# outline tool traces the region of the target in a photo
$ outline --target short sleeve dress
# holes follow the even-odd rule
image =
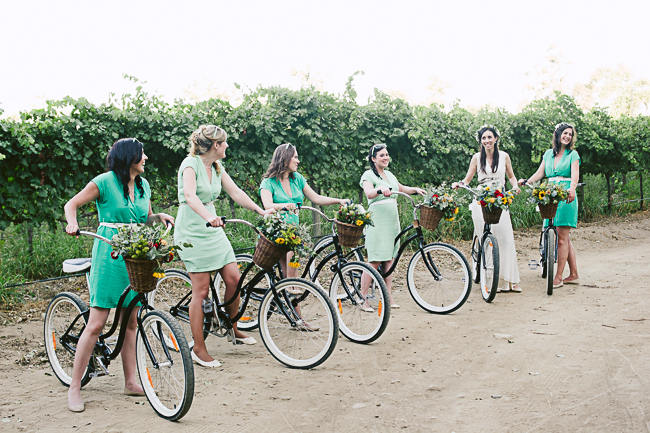
[[[259,191],[260,195],[263,188],[271,192],[274,203],[304,203],[304,195],[303,190],[307,183],[304,177],[299,173],[295,171],[293,178],[289,177],[289,181],[291,192],[291,196],[287,195],[277,177],[271,178],[264,178],[260,185]],[[292,213],[285,213],[284,219],[288,223],[297,225],[299,222],[299,215]]]
[[[99,223],[145,223],[147,219],[150,205],[151,191],[147,181],[142,179],[143,194],[136,186],[133,200],[124,197],[123,186],[115,172],[109,171],[95,177],[92,182],[96,184],[99,190],[99,197],[96,201]],[[120,255],[116,260],[110,257],[112,246],[95,238],[92,251],[92,261],[89,279],[90,307],[115,308],[123,291],[129,284],[128,275],[124,261]],[[116,233],[117,229],[100,225],[96,233],[111,240]],[[137,293],[130,291],[125,300],[128,304]]]
[[[211,165],[212,177],[210,182],[203,161],[197,156],[188,156],[182,163],[178,172],[178,193],[179,207],[176,219],[174,238],[174,242],[178,244],[188,242],[194,246],[179,251],[179,256],[183,261],[188,272],[207,272],[220,269],[229,263],[235,262],[235,255],[232,247],[222,227],[206,227],[206,221],[195,212],[187,203],[184,196],[183,181],[183,171],[190,166],[196,175],[196,194],[208,211],[217,216],[214,204],[222,189],[222,175],[225,171],[221,163],[217,162],[220,169],[219,174]]]
[[[372,199],[368,200],[368,206],[374,226],[367,225],[364,230],[365,238],[365,244],[370,262],[378,262],[389,261],[396,257],[400,243],[395,240],[400,231],[400,224],[397,203],[395,198],[379,195]],[[369,182],[375,190],[384,187],[388,187],[395,191],[399,191],[399,183],[395,176],[388,170],[384,170],[384,177],[378,176],[371,170],[367,170],[362,176],[359,183],[362,188],[365,181]]]
[[[572,163],[577,160],[580,165],[581,160],[576,150],[565,150],[556,166],[554,160],[553,150],[549,149],[545,153],[543,157],[545,168],[545,175],[550,182],[558,183],[567,189],[570,187],[571,167]],[[564,201],[559,203],[554,221],[554,226],[566,226],[576,228],[578,216],[578,202],[577,197],[570,203]],[[548,225],[548,220],[545,220],[544,224]]]

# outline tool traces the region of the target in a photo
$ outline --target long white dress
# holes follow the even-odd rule
[[[498,241],[500,265],[499,276],[504,280],[513,284],[518,284],[520,280],[513,232],[510,214],[508,211],[503,211],[499,223],[491,225],[491,231],[495,236]],[[486,169],[487,173],[482,171],[480,167],[480,160],[477,166],[478,180],[479,184],[491,183],[497,185],[503,190],[505,187],[505,170],[507,153],[499,150],[499,164],[496,172],[492,174],[492,168],[486,165]],[[472,213],[472,217],[474,225],[474,235],[480,238],[483,234],[484,222],[480,205],[477,201],[473,201],[469,207]],[[473,156],[479,160],[480,154]]]

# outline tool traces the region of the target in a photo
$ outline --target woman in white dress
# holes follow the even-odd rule
[[[480,144],[480,152],[473,155],[468,171],[464,179],[459,183],[468,185],[478,172],[478,184],[493,184],[504,190],[506,174],[514,190],[519,191],[518,183],[513,171],[511,160],[508,154],[498,149],[499,134],[493,126],[484,126],[477,132],[477,138]],[[507,284],[507,288],[498,288],[499,293],[510,291],[518,293],[522,291],[519,285],[520,279],[511,220],[509,211],[503,211],[499,224],[491,224],[491,230],[498,242],[499,248],[500,276]],[[474,236],[482,237],[484,222],[480,204],[474,200],[470,205],[474,227]],[[451,186],[457,187],[457,183]]]

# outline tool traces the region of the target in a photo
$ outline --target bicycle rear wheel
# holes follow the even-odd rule
[[[471,288],[471,272],[468,264],[463,254],[454,247],[443,243],[433,243],[425,246],[414,254],[410,261],[407,272],[407,286],[412,297],[417,304],[426,311],[435,314],[445,314],[453,312],[462,306],[468,298]]]
[[[170,269],[165,271],[165,276],[158,280],[155,291],[150,292],[147,296],[149,305],[156,310],[167,312],[178,321],[181,329],[185,336],[190,347],[194,346],[189,319],[189,304],[191,300],[191,280],[186,271],[179,269]],[[208,333],[204,331],[204,339]],[[186,299],[183,298],[187,295]]]
[[[330,284],[329,294],[337,314],[339,329],[344,336],[352,341],[367,344],[379,338],[386,328],[390,317],[390,304],[384,280],[378,272],[368,264],[359,262],[350,262],[343,265],[339,272],[335,272]],[[370,286],[364,295],[362,288],[362,277]]]
[[[237,323],[238,330],[255,330],[259,325],[258,320],[259,306],[266,292],[271,287],[271,282],[268,274],[265,274],[262,280],[257,283],[253,288],[247,284],[256,276],[256,268],[252,268],[247,274],[245,280],[241,283],[241,287],[245,287],[250,293],[249,299],[245,309],[242,313],[243,302],[243,298],[240,302],[240,310],[241,316]],[[246,269],[249,264],[253,262],[251,254],[237,254],[236,259],[238,268],[241,274]],[[225,294],[225,286],[220,274],[216,275],[214,284],[217,289],[222,302],[226,301]]]
[[[275,288],[276,297],[273,290],[267,292],[261,304],[259,313],[260,335],[267,349],[282,364],[295,368],[308,369],[319,365],[329,357],[335,348],[338,338],[338,322],[334,309],[325,293],[315,285],[307,280],[296,278],[289,278],[281,281]]]
[[[550,297],[553,293],[554,267],[556,259],[556,238],[554,229],[549,229],[546,231],[545,240],[546,248],[545,253],[546,271],[547,293]]]
[[[77,344],[86,324],[86,317],[82,314],[88,310],[88,306],[80,297],[72,293],[64,292],[56,295],[48,305],[45,315],[44,324],[44,340],[47,357],[54,373],[61,383],[66,386],[70,386],[74,359]],[[86,385],[91,380],[90,373],[91,368],[89,363],[85,370],[81,379],[81,386]]]
[[[163,418],[170,420],[178,420],[186,414],[192,403],[194,392],[194,373],[188,345],[185,337],[178,323],[169,313],[154,310],[145,315],[138,329],[136,340],[136,356],[137,368],[141,383],[148,401],[156,413]]]
[[[480,276],[481,294],[486,302],[492,302],[496,294],[499,280],[499,253],[497,239],[491,234],[490,234],[483,238],[481,257]]]

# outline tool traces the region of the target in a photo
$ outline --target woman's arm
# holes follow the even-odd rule
[[[341,199],[329,197],[321,195],[316,192],[310,187],[308,183],[305,183],[303,190],[304,195],[313,203],[320,206],[336,204],[344,204],[349,200],[345,199]]]
[[[183,171],[182,176],[184,197],[190,208],[214,227],[223,226],[223,221],[215,215],[211,214],[201,201],[196,194],[196,173],[192,167],[186,167]]]
[[[222,186],[224,190],[236,203],[245,208],[253,211],[261,215],[272,213],[267,210],[264,210],[258,205],[242,190],[237,186],[227,172],[222,173]]]
[[[471,182],[477,171],[477,158],[475,154],[471,159],[469,167],[466,175],[464,179],[461,181],[457,183],[457,182],[452,183],[452,188],[457,188],[458,183],[467,185]]]
[[[366,180],[367,181],[363,181],[362,187],[367,198],[369,200],[373,199],[380,195],[377,191],[381,191],[384,196],[389,197],[392,193],[389,187],[384,186],[380,188],[375,188],[372,183]]]
[[[571,182],[568,191],[567,203],[571,203],[575,199],[576,193],[576,189],[579,179],[579,160],[574,160],[571,164]]]
[[[260,193],[261,198],[264,209],[267,210],[273,211],[285,209],[292,210],[296,209],[297,207],[295,203],[275,203],[273,200],[272,192],[265,188],[261,188]]]
[[[418,194],[421,195],[425,195],[426,193],[427,192],[423,189],[418,187],[412,187],[399,184],[399,191],[402,192],[406,193],[410,195]]]
[[[99,198],[99,188],[95,183],[91,181],[79,192],[64,205],[64,212],[67,223],[66,232],[70,235],[76,235],[79,229],[77,218],[77,209],[86,204]]]
[[[545,174],[545,164],[543,158],[540,164],[540,165],[534,174],[527,179],[521,179],[519,180],[519,184],[529,183],[533,183],[543,178]]]
[[[154,214],[152,211],[151,203],[149,203],[149,209],[146,224],[152,224],[155,222],[160,222],[166,225],[169,224],[174,225],[174,218],[166,213],[160,213]]]

